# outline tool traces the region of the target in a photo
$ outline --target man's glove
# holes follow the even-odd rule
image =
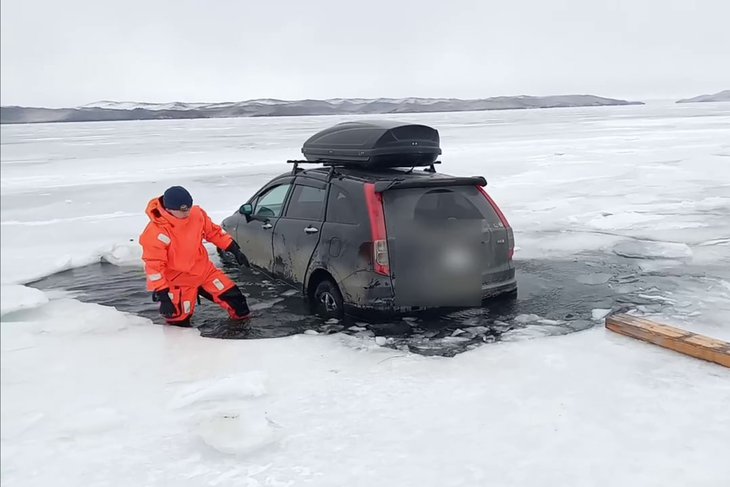
[[[233,254],[238,264],[246,267],[250,267],[250,264],[246,256],[244,255],[239,246],[235,241],[231,241],[233,242],[227,247],[226,251]]]
[[[160,308],[159,310],[161,315],[167,318],[174,317],[177,311],[169,296],[169,289],[165,287],[165,289],[153,292],[153,302],[160,302]]]

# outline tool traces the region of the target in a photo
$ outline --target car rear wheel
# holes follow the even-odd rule
[[[340,318],[344,315],[343,300],[341,293],[337,285],[329,279],[325,279],[316,286],[313,296],[313,308],[315,313],[326,319],[335,318]]]

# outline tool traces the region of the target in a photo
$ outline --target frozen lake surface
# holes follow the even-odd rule
[[[383,116],[434,126],[440,131],[444,153],[440,172],[486,176],[489,191],[515,228],[518,300],[491,304],[484,309],[384,323],[325,323],[307,313],[300,299],[286,288],[252,272],[226,269],[251,298],[258,315],[247,340],[205,340],[194,330],[163,327],[144,287],[137,237],[146,223],[146,201],[173,184],[183,184],[217,222],[231,213],[268,179],[289,169],[284,160],[299,157],[301,144],[309,135],[346,118],[316,117],[54,124],[2,126],[1,240],[2,260],[2,482],[11,485],[465,485],[717,485],[730,477],[730,371],[606,332],[600,325],[608,311],[628,310],[729,341],[730,285],[730,104],[657,104],[643,106]],[[196,318],[203,326],[221,317],[220,310],[205,302]]]

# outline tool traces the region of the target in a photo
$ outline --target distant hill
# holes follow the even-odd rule
[[[676,103],[686,103],[709,102],[725,102],[730,101],[730,90],[725,90],[714,94],[702,95],[691,98],[678,100]]]
[[[589,95],[523,96],[505,96],[482,99],[465,100],[452,98],[354,99],[341,98],[324,100],[304,100],[290,101],[271,99],[257,99],[238,102],[204,103],[186,103],[182,102],[160,103],[101,101],[74,108],[49,109],[51,108],[9,106],[0,108],[0,123],[30,123],[130,120],[213,118],[281,116],[372,114],[435,112],[449,112],[520,109],[625,105],[642,105],[642,102],[620,100]]]

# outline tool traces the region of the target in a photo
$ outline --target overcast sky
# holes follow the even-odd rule
[[[454,0],[388,1],[304,0],[300,1],[248,0],[1,0],[1,105],[74,106],[104,99],[124,101],[234,101],[263,97],[290,99],[345,97],[404,97],[408,96],[473,98],[520,94],[537,95],[583,93],[638,99],[692,96],[730,88],[730,0]]]

